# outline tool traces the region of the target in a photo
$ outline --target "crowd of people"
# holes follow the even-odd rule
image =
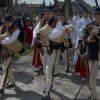
[[[73,17],[71,16],[67,16],[62,12],[56,15],[55,11],[53,10],[53,6],[47,6],[43,13],[42,13],[38,15],[34,15],[33,18],[28,14],[18,13],[13,16],[13,17],[9,15],[5,17],[5,21],[4,22],[0,21],[0,55],[3,55],[0,57],[3,61],[3,73],[0,91],[0,94],[4,94],[5,88],[10,88],[14,86],[15,86],[15,81],[12,69],[12,63],[14,56],[16,52],[20,54],[24,52],[24,44],[26,44],[30,47],[34,48],[32,64],[34,68],[34,71],[38,72],[43,69],[46,83],[46,85],[43,90],[44,96],[41,100],[50,100],[50,94],[53,84],[53,77],[59,75],[60,71],[59,70],[59,61],[61,57],[64,61],[65,65],[65,71],[68,72],[69,70],[69,54],[68,49],[69,51],[72,47],[73,48],[75,52],[74,61],[73,60],[75,67],[75,73],[79,73],[80,77],[84,80],[88,78],[90,82],[89,88],[91,93],[91,95],[88,100],[97,100],[96,87],[96,83],[97,71],[99,47],[100,31],[99,27],[100,25],[100,8],[96,8],[94,12],[92,14],[87,11],[80,13],[80,14],[76,12]],[[11,47],[15,48],[13,44],[17,42],[17,50],[13,50]],[[7,52],[2,52],[5,50]]]

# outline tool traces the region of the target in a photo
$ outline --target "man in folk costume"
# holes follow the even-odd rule
[[[84,35],[86,36],[84,37],[87,37],[87,45],[88,47],[87,54],[89,62],[90,74],[90,89],[91,93],[90,100],[97,100],[96,87],[96,82],[97,72],[98,60],[99,54],[98,56],[99,50],[99,46],[100,32],[100,8],[96,8],[94,12],[94,18],[95,20],[87,25],[88,28],[89,26],[92,27],[90,31]]]
[[[78,35],[76,42],[75,48],[77,48],[80,43],[80,42],[83,38],[83,33],[84,35],[83,30],[87,27],[85,26],[91,22],[91,19],[87,16],[89,16],[88,12],[85,12],[82,19],[79,20],[76,26],[76,31]],[[77,73],[81,73],[81,67],[82,69],[81,64],[82,66],[81,62],[81,58],[82,58],[80,53],[81,53],[79,49],[78,48],[75,52],[74,60],[75,64],[75,72]],[[83,78],[87,76],[83,75],[81,75],[82,78],[83,76]]]
[[[36,72],[40,70],[42,67],[43,69],[43,67],[40,56],[40,48],[37,47],[37,44],[35,44],[36,36],[38,32],[38,30],[46,24],[46,20],[43,18],[44,14],[42,13],[40,14],[41,18],[37,21],[39,21],[36,26],[33,30],[33,37],[32,41],[31,46],[34,47],[34,51],[33,56],[32,64],[35,68],[35,70]]]
[[[46,78],[46,85],[43,92],[44,92],[44,98],[43,96],[42,100],[50,100],[50,94],[52,87],[53,79],[54,69],[55,69],[54,67],[56,59],[57,50],[60,48],[61,48],[61,44],[64,42],[65,44],[64,37],[64,29],[65,29],[62,24],[61,21],[56,22],[58,21],[57,20],[54,16],[54,11],[52,6],[47,6],[46,10],[45,8],[45,13],[47,20],[47,24],[39,30],[38,36],[40,37],[40,45],[38,42],[38,45],[41,49],[41,58],[44,69],[44,73]]]
[[[53,81],[54,65],[56,58],[56,50],[58,47],[59,46],[58,43],[51,42],[53,41],[51,40],[55,38],[60,35],[61,35],[61,34],[63,30],[63,28],[61,27],[58,34],[54,35],[56,34],[51,34],[51,33],[56,26],[56,22],[57,22],[56,18],[54,16],[54,9],[53,11],[54,6],[47,6],[45,10],[46,20],[46,25],[44,27],[40,28],[39,33],[37,35],[38,40],[40,40],[40,42],[38,42],[38,46],[41,50],[41,58],[44,69],[44,73],[46,78],[46,85],[43,92],[44,94],[44,98],[43,96],[42,100],[50,100],[50,94],[52,86]],[[57,23],[61,25],[59,26],[62,26],[61,22]]]
[[[57,50],[57,56],[55,64],[55,73],[54,74],[55,76],[59,74],[59,69],[58,71],[59,67],[58,69],[59,65],[59,61],[60,55],[61,54],[65,63],[65,70],[68,71],[69,69],[69,63],[68,52],[68,48],[67,48],[63,45],[65,44],[62,44],[61,49]],[[65,38],[66,44],[67,47],[72,47],[71,38],[70,37],[70,33],[67,32],[67,33],[64,38]],[[64,13],[61,13],[58,18],[59,21],[61,21],[63,26],[68,25],[68,22],[67,24],[66,19]]]
[[[15,26],[13,17],[12,16],[9,16],[5,17],[5,26],[3,27],[7,27],[1,30],[0,31],[0,47],[1,45],[0,50],[0,57],[3,61],[3,73],[0,89],[0,94],[4,93],[5,88],[8,87],[6,88],[10,88],[14,86],[15,86],[15,80],[14,75],[12,69],[12,63],[14,55],[14,52],[12,51],[13,47],[11,46],[13,45],[10,46],[11,43],[12,44],[18,37],[20,32],[17,26]],[[15,48],[20,48],[16,46],[18,45],[16,44],[15,44]],[[9,80],[9,84],[7,84],[8,78]],[[10,48],[11,49],[8,49],[9,45],[12,49]]]

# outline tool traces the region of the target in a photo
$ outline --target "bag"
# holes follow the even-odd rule
[[[18,40],[16,40],[12,43],[3,45],[3,46],[16,53],[20,53],[21,52],[23,48],[22,43]]]
[[[39,31],[40,37],[43,38],[47,36],[51,33],[53,29],[50,25],[46,24],[46,25],[42,27]]]

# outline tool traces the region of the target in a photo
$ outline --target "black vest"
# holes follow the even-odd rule
[[[95,38],[95,42],[92,42],[88,44],[88,48],[87,55],[89,60],[98,60],[98,56],[99,48],[99,39],[97,38]],[[100,26],[94,21],[89,24],[88,25]],[[99,31],[98,36],[100,36],[100,32]],[[90,32],[90,34],[91,34],[91,33]]]

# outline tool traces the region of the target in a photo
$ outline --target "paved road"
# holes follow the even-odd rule
[[[34,73],[33,68],[31,64],[32,54],[29,55],[25,56],[24,56],[19,59],[15,61],[14,66],[14,73],[16,81],[16,87],[9,90],[10,89],[6,89],[5,94],[0,97],[0,100],[41,100],[41,99],[43,95],[42,91],[44,87],[45,83],[44,76],[43,77],[43,73],[41,70],[40,74]],[[54,84],[53,89],[51,94],[52,100],[88,100],[88,98],[90,94],[88,87],[88,81],[82,81],[80,77],[79,76],[75,74],[73,70],[74,66],[72,60],[73,62],[73,57],[70,57],[70,73],[66,74],[66,73],[64,69],[63,63],[61,61],[61,65],[59,67],[60,72],[59,76],[54,78]],[[98,73],[97,84],[98,100],[100,100],[100,62],[99,64]],[[1,78],[1,72],[0,74],[0,80]]]

